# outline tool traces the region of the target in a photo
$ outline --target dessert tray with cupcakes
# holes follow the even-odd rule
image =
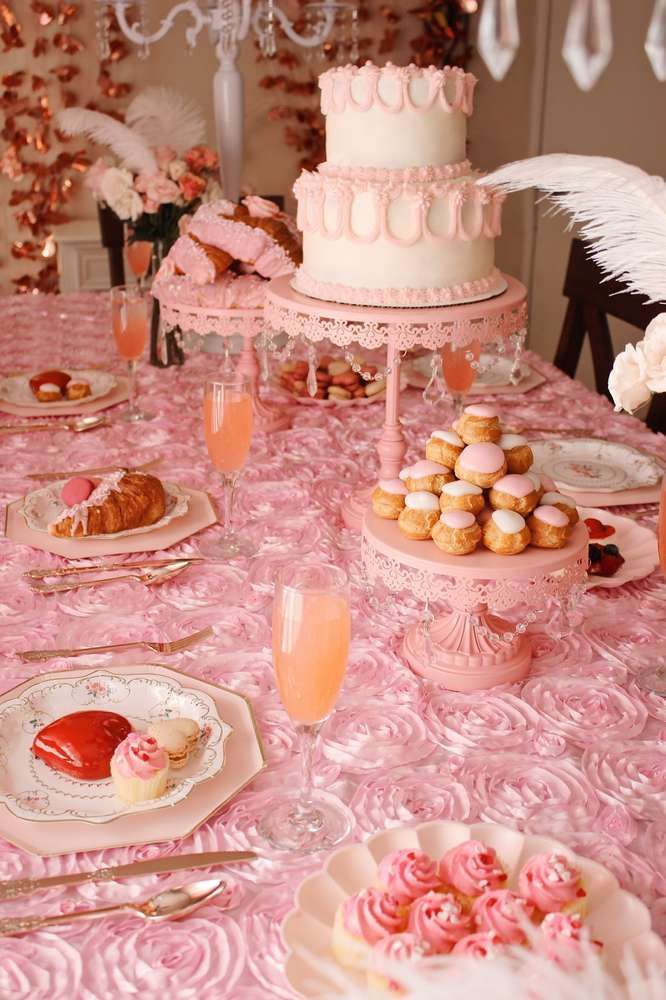
[[[127,379],[98,369],[70,369],[64,370],[53,368],[31,373],[13,374],[0,379],[0,410],[18,415],[65,415],[77,413],[90,413],[110,406],[127,398]]]

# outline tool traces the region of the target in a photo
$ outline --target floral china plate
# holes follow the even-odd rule
[[[15,817],[41,823],[59,820],[72,820],[95,824],[106,823],[125,815],[173,805],[187,797],[193,789],[217,775],[225,765],[225,741],[233,729],[220,718],[214,700],[205,692],[188,688],[174,678],[143,673],[117,675],[101,670],[76,679],[61,675],[42,680],[38,679],[18,697],[0,705],[0,800]],[[115,796],[112,778],[85,782],[57,772],[32,754],[31,748],[36,732],[55,720],[75,711],[111,710],[123,716],[139,731],[145,731],[152,722],[175,717],[192,718],[198,723],[202,735],[199,748],[182,769],[170,772],[166,793],[158,799],[129,806]]]
[[[597,575],[589,576],[586,585],[587,590],[596,587],[615,588],[631,581],[643,579],[653,571],[659,562],[657,539],[654,531],[637,523],[631,518],[614,514],[606,510],[595,508],[587,508],[578,506],[578,510],[581,520],[594,518],[613,529],[613,533],[601,539],[590,539],[600,545],[616,544],[625,562],[611,578]]]
[[[89,395],[78,400],[62,399],[43,404],[45,406],[57,408],[66,408],[87,403],[107,395],[116,384],[116,377],[111,373],[95,370],[71,370],[66,370],[73,380],[87,381],[92,391]],[[34,373],[23,373],[6,377],[0,380],[0,398],[15,405],[32,407],[41,405],[30,389],[29,380]]]
[[[600,864],[575,854],[564,845],[550,838],[521,833],[503,826],[489,823],[464,824],[457,822],[436,820],[411,828],[403,827],[385,830],[372,836],[363,843],[349,844],[333,852],[320,872],[306,878],[296,891],[296,906],[283,920],[282,935],[288,950],[285,969],[289,984],[303,996],[335,995],[341,992],[339,975],[343,970],[335,964],[330,947],[336,908],[346,897],[376,883],[378,864],[386,854],[399,849],[421,849],[435,860],[461,842],[474,838],[494,848],[509,874],[508,887],[514,889],[518,871],[533,854],[558,852],[571,859],[580,870],[587,895],[587,913],[585,920],[593,939],[603,943],[603,963],[610,975],[619,976],[622,962],[630,956],[637,962],[638,996],[652,995],[641,991],[649,967],[666,969],[666,946],[652,929],[649,911],[636,897],[621,889],[615,876]]]
[[[30,493],[25,497],[21,512],[28,527],[35,531],[48,533],[48,526],[65,508],[60,496],[64,481],[60,481]],[[114,539],[149,532],[164,527],[177,518],[186,514],[188,510],[189,498],[187,493],[174,483],[163,482],[166,504],[165,516],[153,524],[113,533],[82,536],[74,540],[84,542],[93,539]]]
[[[588,492],[619,492],[629,489],[652,486],[660,482],[663,472],[655,458],[627,445],[593,438],[557,438],[529,442],[534,456],[534,471],[549,476],[563,492],[568,488]]]

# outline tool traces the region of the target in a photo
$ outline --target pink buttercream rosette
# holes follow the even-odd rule
[[[407,929],[419,939],[425,941],[431,948],[434,953],[441,954],[449,953],[457,942],[470,933],[472,926],[459,901],[451,893],[428,892],[415,901],[410,908]]]
[[[582,886],[580,871],[564,855],[553,853],[551,854],[536,854],[527,861],[520,871],[518,885],[521,895],[543,914],[559,912],[581,906],[586,894]]]
[[[390,992],[401,992],[402,984],[394,978],[395,974],[394,966],[405,963],[417,963],[427,956],[432,954],[432,950],[426,942],[422,941],[415,935],[409,932],[405,932],[381,939],[374,947],[371,954],[368,971],[368,986],[386,990]]]
[[[497,857],[495,849],[476,840],[469,840],[449,850],[440,860],[438,870],[442,882],[453,889],[455,894],[465,907],[470,907],[473,899],[480,896],[486,892],[504,887],[507,879],[507,874]]]
[[[415,850],[397,850],[385,856],[379,864],[377,876],[378,886],[403,904],[408,904],[419,897],[438,888],[441,884],[436,865],[424,852]]]
[[[479,931],[493,932],[504,944],[524,944],[527,939],[527,926],[532,919],[534,908],[532,904],[511,890],[501,889],[485,893],[475,901],[471,913],[472,922]]]

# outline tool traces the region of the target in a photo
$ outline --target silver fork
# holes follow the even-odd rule
[[[57,657],[70,657],[138,648],[145,648],[157,653],[165,655],[173,654],[189,648],[203,639],[213,635],[213,627],[207,627],[183,638],[169,642],[155,642],[141,641],[84,648],[45,650],[30,650],[17,653],[18,657],[25,662],[38,662]]]
[[[90,580],[76,580],[63,583],[48,583],[30,582],[30,586],[34,593],[48,594],[95,586],[101,586],[125,580],[135,580],[148,586],[160,584],[173,578],[190,565],[189,559],[172,561],[161,567],[147,569],[142,572],[129,573],[106,578],[97,578]]]

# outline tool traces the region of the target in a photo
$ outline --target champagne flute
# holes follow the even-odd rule
[[[452,398],[456,418],[461,416],[464,406],[466,395],[475,380],[477,372],[472,365],[480,359],[480,342],[476,340],[461,347],[456,347],[450,343],[446,343],[442,349],[442,359],[443,375]]]
[[[347,836],[351,827],[345,808],[331,796],[314,790],[312,772],[316,739],[322,724],[334,709],[346,672],[351,630],[348,580],[343,570],[329,564],[297,562],[283,568],[278,575],[274,596],[272,628],[274,665],[280,698],[298,732],[301,746],[302,785],[300,790],[287,790],[277,795],[269,810],[259,823],[259,831],[271,845],[280,850],[312,851],[332,847]]]
[[[224,491],[224,521],[222,538],[206,548],[205,554],[218,559],[224,560],[253,554],[256,549],[254,542],[237,534],[232,529],[233,507],[237,482],[251,446],[253,418],[252,391],[250,383],[242,377],[232,376],[216,380],[206,380],[204,395],[204,432],[207,449],[213,465],[222,474]]]
[[[127,262],[138,283],[140,289],[143,287],[143,282],[150,268],[152,257],[152,243],[145,241],[135,240],[125,242],[125,254]]]
[[[141,410],[137,404],[136,373],[138,362],[142,355],[147,342],[152,304],[152,299],[148,291],[137,286],[119,285],[111,288],[112,321],[113,331],[119,356],[128,363],[129,391],[128,408],[122,413],[122,419],[133,422],[153,419],[154,415]]]

